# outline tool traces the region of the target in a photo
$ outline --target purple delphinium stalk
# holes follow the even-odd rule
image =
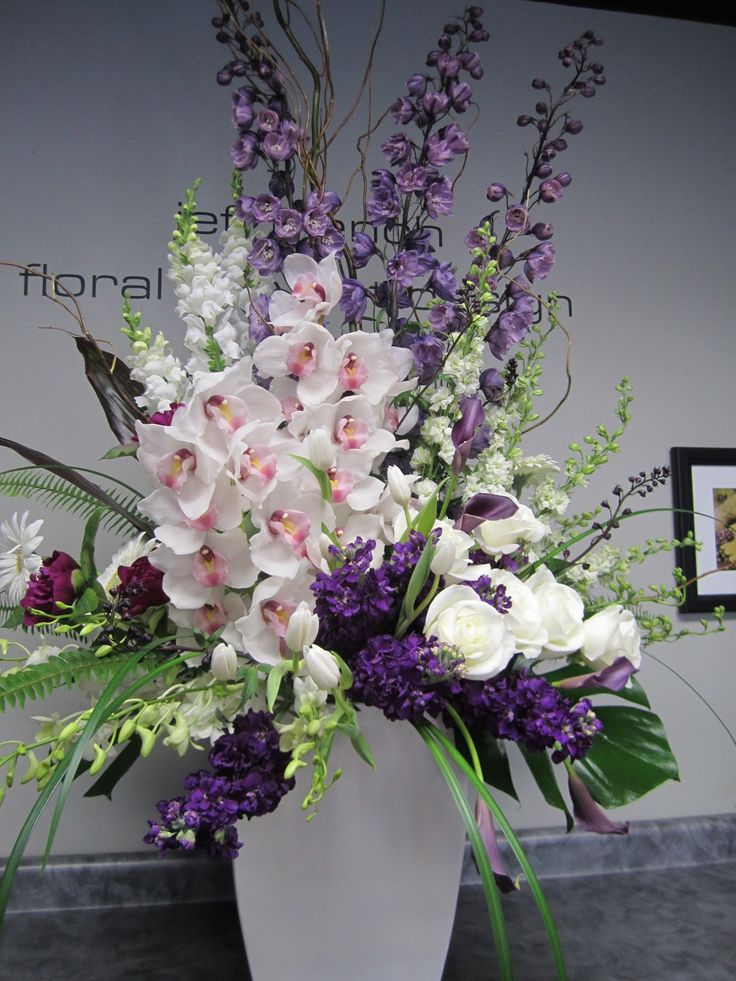
[[[185,794],[168,801],[158,801],[159,820],[149,821],[149,829],[144,838],[144,842],[156,845],[161,853],[174,849],[192,850],[196,848],[208,850],[212,854],[235,858],[240,847],[235,826],[236,821],[272,812],[286,793],[294,787],[295,781],[284,776],[290,756],[279,749],[279,736],[268,713],[251,710],[233,720],[232,729],[218,738],[208,756],[212,771],[203,769],[189,775],[184,782]]]

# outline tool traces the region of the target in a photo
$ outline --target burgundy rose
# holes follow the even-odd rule
[[[135,560],[131,566],[118,566],[118,574],[121,585],[112,591],[116,599],[118,611],[124,619],[131,619],[142,614],[151,607],[162,605],[168,602],[168,597],[162,588],[163,572],[152,565],[147,557],[143,556]]]
[[[30,577],[26,593],[20,604],[26,611],[35,610],[40,613],[25,612],[23,622],[23,626],[34,626],[45,621],[47,617],[53,617],[58,614],[57,603],[72,604],[75,598],[75,589],[73,583],[73,573],[80,568],[77,562],[66,553],[55,550],[50,557],[44,559],[40,570]]]

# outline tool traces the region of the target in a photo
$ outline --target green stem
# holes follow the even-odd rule
[[[510,950],[500,896],[485,846],[480,835],[475,818],[457,778],[433,732],[434,727],[426,723],[421,723],[415,726],[425,742],[446,782],[465,825],[467,832],[478,866],[484,890],[498,961],[501,981],[513,981],[513,974]]]
[[[517,837],[505,816],[483,781],[451,742],[437,726],[431,723],[424,723],[435,739],[444,749],[447,754],[468,778],[488,807],[513,851],[527,879],[547,932],[554,959],[557,977],[561,981],[567,981],[567,974],[560,941],[552,915],[534,870],[526,856]]]

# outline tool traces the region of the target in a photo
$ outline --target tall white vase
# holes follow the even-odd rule
[[[464,826],[441,775],[421,738],[408,723],[390,723],[375,709],[366,709],[360,715],[361,727],[372,747],[378,768],[372,771],[355,753],[347,740],[336,741],[331,761],[344,774],[326,796],[315,819],[307,824],[299,805],[308,786],[306,780],[284,798],[275,813],[241,823],[239,830],[243,848],[233,866],[238,907],[253,981],[440,981],[453,924],[465,838]]]

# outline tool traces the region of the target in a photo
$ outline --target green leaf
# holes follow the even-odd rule
[[[78,616],[83,616],[97,610],[99,605],[99,595],[96,589],[91,586],[87,586],[84,590],[81,595],[76,601],[74,605],[74,613]]]
[[[71,688],[80,681],[91,677],[106,678],[129,656],[120,654],[111,655],[102,661],[98,659],[93,651],[83,650],[63,650],[58,654],[49,658],[48,662],[20,668],[0,674],[0,712],[7,707],[23,707],[27,699],[34,700],[43,699],[56,688],[65,685]]]
[[[436,521],[438,500],[437,491],[434,491],[412,523],[413,530],[418,532],[427,538],[432,530]]]
[[[473,738],[486,783],[510,796],[518,802],[519,798],[514,786],[507,755],[504,743],[486,732],[479,735],[474,733]],[[463,739],[456,737],[456,744],[458,749],[472,765],[472,760]]]
[[[307,469],[317,480],[319,484],[322,497],[329,502],[332,500],[332,488],[328,477],[326,473],[318,468],[308,459],[296,454],[289,455]]]
[[[531,752],[523,744],[519,744],[520,751],[545,801],[551,806],[563,812],[566,822],[566,828],[568,832],[574,828],[574,819],[560,790],[554,771],[554,767],[547,752]]]
[[[406,591],[399,620],[411,620],[414,615],[416,601],[429,576],[431,562],[435,552],[435,548],[430,540],[427,541],[410,578]]]
[[[603,731],[597,734],[585,758],[574,763],[575,772],[580,776],[596,801],[605,808],[619,807],[637,800],[667,780],[679,780],[678,766],[670,747],[661,720],[653,712],[622,706],[605,706],[595,710],[604,727]]]
[[[126,444],[111,448],[103,455],[101,459],[106,460],[111,460],[126,457],[136,456],[139,448],[139,444],[132,442]]]
[[[3,628],[11,630],[17,628],[22,624],[25,612],[22,607],[14,607],[2,623]]]
[[[268,711],[272,711],[278,695],[285,674],[291,669],[292,665],[290,660],[283,660],[270,669],[267,677],[266,690]]]
[[[376,763],[370,746],[362,732],[350,738],[352,745],[358,755],[370,766],[376,770]]]
[[[241,696],[241,708],[255,696],[260,691],[261,685],[261,675],[257,668],[251,665],[240,667],[236,674],[236,681],[243,684]]]
[[[84,797],[106,796],[110,801],[112,797],[112,791],[119,781],[128,771],[140,756],[141,746],[141,739],[134,734],[124,748],[115,758],[90,788],[85,792]]]
[[[96,579],[97,573],[94,560],[94,548],[96,536],[103,513],[102,509],[97,508],[89,518],[86,524],[82,541],[80,556],[80,566],[86,582],[89,583]]]

